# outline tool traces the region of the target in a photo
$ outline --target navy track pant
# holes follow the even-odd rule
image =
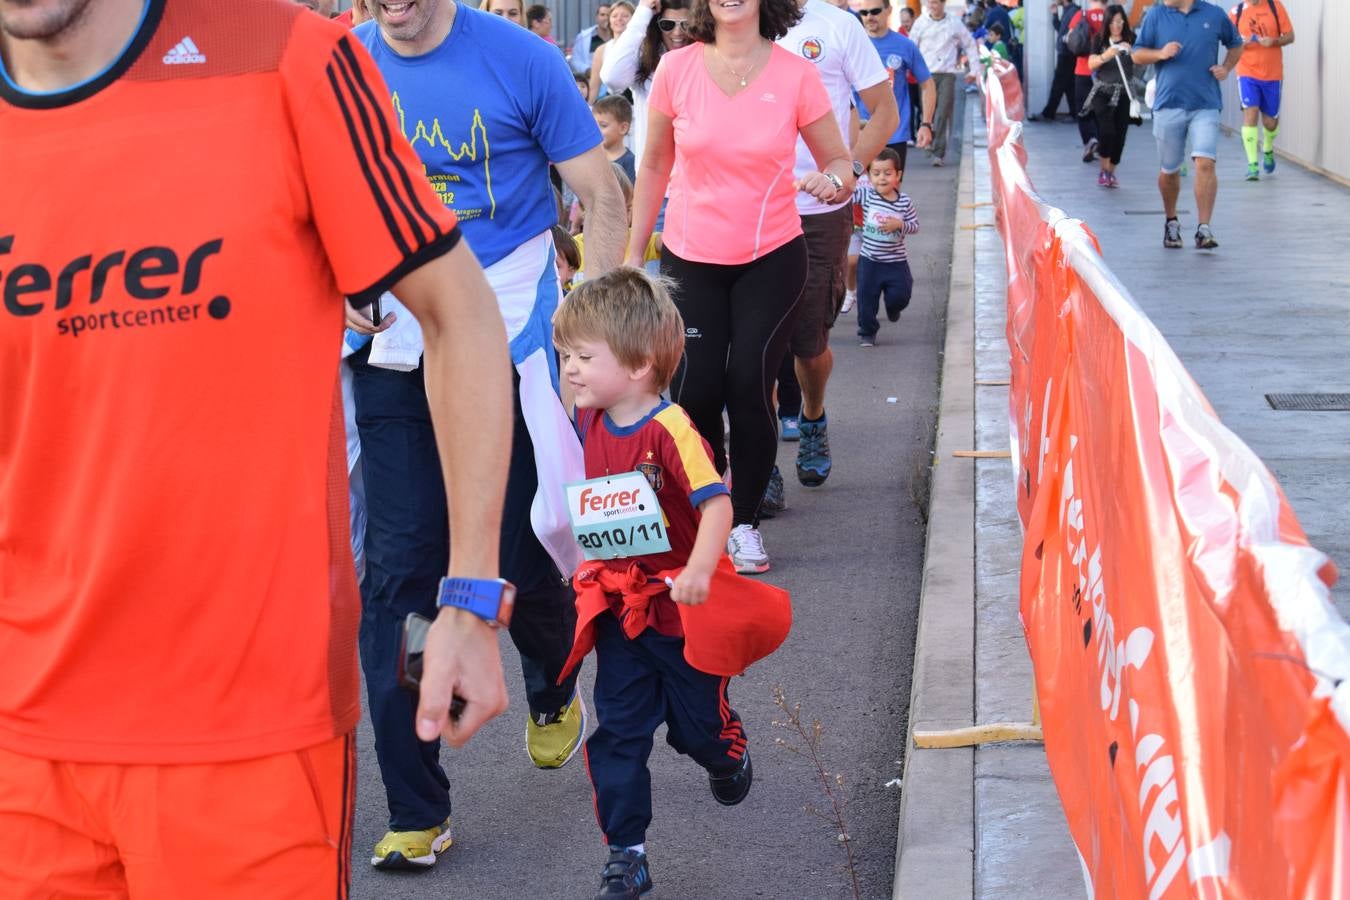
[[[359,642],[378,759],[390,812],[389,828],[397,831],[426,829],[442,822],[450,815],[449,779],[439,763],[439,741],[421,742],[414,732],[416,697],[397,684],[397,665],[404,618],[413,611],[434,618],[437,586],[448,566],[449,536],[444,486],[421,368],[407,374],[368,365],[368,348],[351,357],[369,517],[365,545],[366,563]],[[512,448],[500,546],[501,572],[518,590],[509,633],[518,650],[531,714],[554,713],[568,701],[575,687],[576,673],[561,685],[555,684],[572,646],[576,618],[574,595],[531,529],[529,511],[537,486],[532,445],[516,397]],[[473,440],[472,423],[464,423],[469,432],[463,439]]]
[[[746,737],[740,720],[728,701],[728,678],[703,673],[691,667],[683,657],[683,639],[664,636],[649,627],[634,640],[627,639],[616,617],[606,614],[596,618],[596,674],[594,704],[598,726],[586,743],[587,766],[596,795],[597,817],[608,844],[627,848],[643,842],[652,817],[651,784],[647,763],[659,724],[667,724],[667,742],[679,753],[687,755],[705,769],[721,776],[737,769],[746,752]]]

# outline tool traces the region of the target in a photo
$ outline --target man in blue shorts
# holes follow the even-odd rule
[[[392,105],[394,121],[417,153],[436,194],[455,214],[498,300],[516,373],[515,420],[500,541],[502,575],[518,589],[509,632],[520,654],[530,715],[525,725],[528,754],[538,768],[558,768],[572,758],[586,732],[586,711],[573,677],[558,682],[571,647],[575,610],[567,580],[582,560],[569,527],[563,484],[584,477],[580,443],[558,395],[558,371],[550,321],[561,298],[551,233],[558,209],[548,170],[551,161],[586,208],[588,274],[599,275],[620,263],[628,228],[623,199],[592,114],[557,48],[501,18],[449,0],[372,4],[373,19],[353,32],[369,50],[393,94],[377,100]],[[438,745],[419,741],[413,731],[414,701],[398,685],[397,664],[402,625],[407,613],[435,610],[437,571],[444,571],[446,503],[419,353],[420,335],[410,332],[394,297],[385,295],[380,326],[349,313],[350,325],[375,335],[368,347],[351,356],[368,509],[360,648],[378,760],[390,810],[389,832],[376,846],[370,862],[381,869],[429,867],[450,843],[449,781],[439,762]],[[475,422],[466,419],[440,441],[476,441]],[[452,389],[473,392],[472,382]]]
[[[1264,170],[1268,175],[1275,170],[1274,141],[1278,129],[1283,73],[1282,48],[1294,42],[1294,30],[1286,9],[1278,0],[1247,0],[1233,7],[1230,16],[1246,48],[1237,66],[1243,119],[1242,136],[1248,164],[1246,178],[1250,181],[1259,181],[1262,166],[1258,165],[1261,148],[1258,123],[1264,126]]]
[[[1205,250],[1219,247],[1210,226],[1218,185],[1215,166],[1222,101],[1220,85],[1243,53],[1242,41],[1228,16],[1219,8],[1201,0],[1166,0],[1148,11],[1137,35],[1132,56],[1136,66],[1156,64],[1157,82],[1153,127],[1160,154],[1159,187],[1166,216],[1163,247],[1180,249],[1183,245],[1177,213],[1181,168],[1188,138],[1195,167],[1194,190],[1199,221],[1195,235],[1195,246]],[[1228,48],[1223,62],[1216,64],[1220,45]]]

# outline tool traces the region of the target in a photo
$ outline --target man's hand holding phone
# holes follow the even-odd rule
[[[497,632],[478,616],[461,609],[442,608],[426,632],[416,724],[417,736],[428,742],[439,736],[454,748],[463,747],[481,726],[507,708],[508,698],[502,669]],[[452,701],[460,711],[452,710]]]

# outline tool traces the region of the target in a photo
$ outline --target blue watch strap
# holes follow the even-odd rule
[[[437,607],[452,607],[462,609],[475,615],[487,622],[495,624],[498,620],[506,582],[500,579],[480,579],[443,577],[440,581],[437,600]]]

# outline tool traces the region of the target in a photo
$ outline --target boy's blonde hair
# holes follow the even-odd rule
[[[584,340],[604,340],[621,364],[635,370],[650,361],[654,386],[659,392],[669,386],[684,351],[684,326],[682,318],[671,298],[667,282],[630,267],[621,267],[579,285],[561,305],[554,317],[554,343],[561,348],[569,348]]]

